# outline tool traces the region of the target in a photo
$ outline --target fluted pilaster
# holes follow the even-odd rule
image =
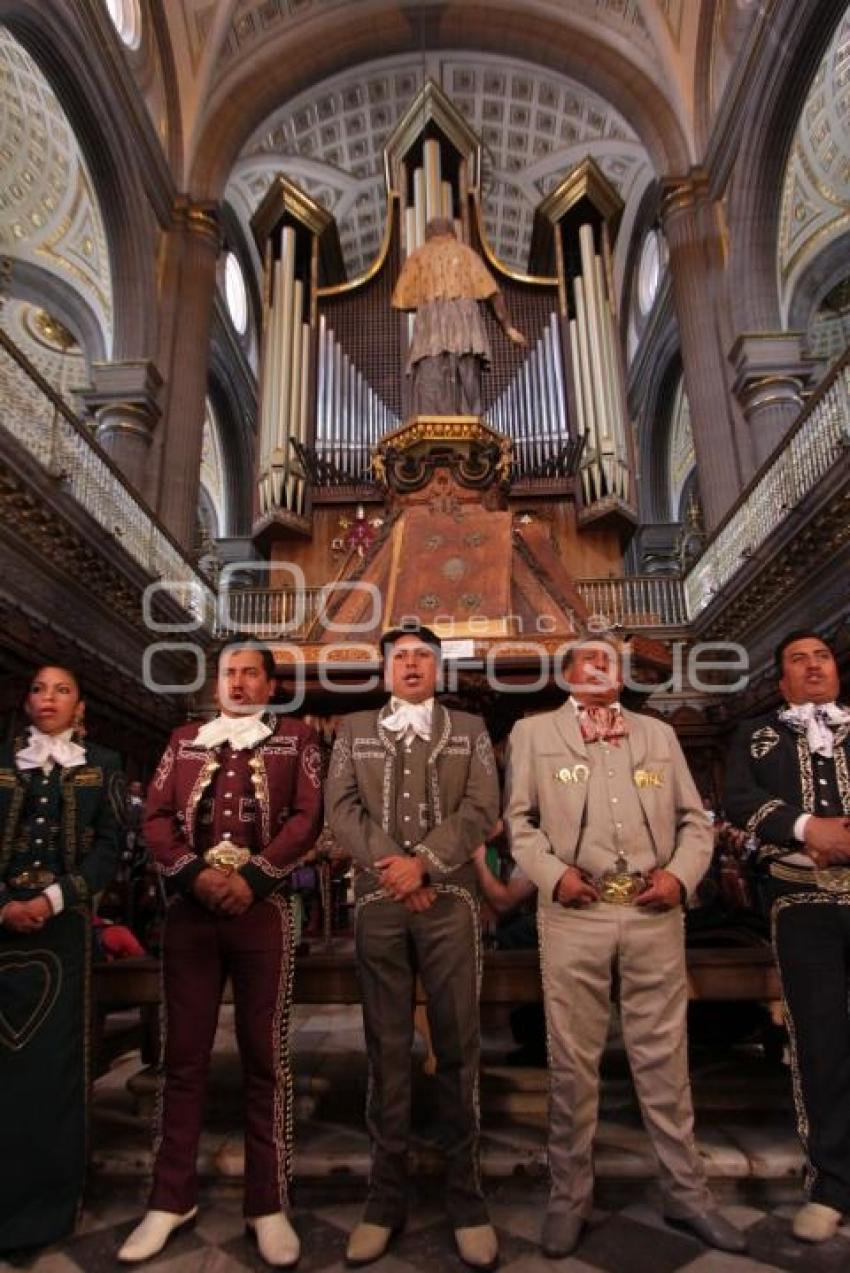
[[[742,490],[752,464],[748,443],[737,418],[730,385],[731,371],[722,346],[718,309],[718,294],[723,276],[724,260],[723,227],[720,211],[710,197],[705,176],[697,172],[682,180],[666,185],[660,213],[669,248],[671,281],[680,334],[683,371],[689,401],[701,499],[708,532],[717,524]]]
[[[210,335],[216,280],[216,263],[222,243],[217,205],[210,203],[198,204],[182,198],[175,206],[173,224],[164,236],[161,255],[162,330],[160,363],[165,370],[166,399],[159,448],[157,506],[158,515],[186,551],[193,546],[197,513],[199,480],[208,371]]]

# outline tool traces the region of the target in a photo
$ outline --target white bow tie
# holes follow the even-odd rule
[[[54,763],[63,768],[77,767],[85,763],[86,757],[85,748],[71,741],[71,731],[67,731],[60,735],[47,735],[32,725],[29,730],[29,740],[26,746],[15,754],[15,762],[18,770],[28,770],[48,767]]]
[[[426,741],[430,741],[433,703],[433,698],[417,704],[403,701],[393,696],[390,701],[391,712],[381,722],[385,729],[406,738],[414,735]]]
[[[842,725],[850,725],[850,711],[838,707],[835,702],[824,704],[811,703],[796,704],[780,712],[778,717],[800,733],[805,732],[810,751],[828,758],[833,757],[834,747],[834,729]]]
[[[263,722],[259,714],[232,716],[226,716],[222,714],[201,726],[194,740],[194,744],[211,749],[228,743],[233,750],[252,749],[272,734],[273,730]]]

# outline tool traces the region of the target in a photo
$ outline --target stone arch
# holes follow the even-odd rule
[[[820,302],[834,287],[850,275],[850,231],[846,231],[829,242],[807,265],[796,280],[788,311],[788,329],[805,331]]]
[[[677,344],[676,349],[669,350],[665,359],[659,358],[659,373],[653,387],[654,391],[645,429],[641,438],[641,471],[644,477],[641,499],[642,520],[657,523],[676,521],[676,510],[670,507],[668,467],[673,406],[677,389],[682,377],[681,354]]]
[[[658,313],[653,315],[653,328],[645,348],[639,348],[629,372],[628,400],[631,414],[637,425],[637,445],[639,514],[641,523],[660,523],[670,520],[666,490],[666,475],[662,457],[666,455],[669,427],[669,410],[677,380],[682,371],[679,329],[669,287],[656,300]]]
[[[77,339],[90,370],[92,362],[103,361],[107,357],[100,320],[81,293],[56,275],[28,261],[13,259],[8,290],[10,295],[44,308],[61,321]]]
[[[79,11],[70,12],[65,4],[45,5],[38,0],[0,0],[0,20],[40,67],[64,108],[91,174],[106,229],[112,277],[121,280],[121,303],[116,305],[113,320],[113,359],[151,354],[155,347],[156,299],[155,265],[156,255],[155,222],[139,171],[114,122],[119,111],[103,68],[99,45]]]
[[[774,55],[758,58],[748,88],[746,104],[742,102],[738,112],[743,122],[730,181],[727,215],[731,245],[728,277],[735,282],[728,292],[733,331],[777,331],[782,327],[776,258],[784,170],[799,116],[818,65],[846,8],[846,0],[820,0],[816,6],[801,5],[798,0],[778,0],[770,16],[770,40]]]
[[[671,104],[650,77],[614,46],[575,24],[575,15],[565,12],[545,23],[532,23],[516,5],[469,0],[416,9],[401,4],[393,13],[378,12],[373,0],[362,0],[361,4],[334,11],[332,38],[325,22],[306,20],[288,36],[283,56],[281,40],[269,40],[261,54],[223,79],[214,92],[193,158],[191,186],[199,198],[219,198],[243,142],[274,108],[315,82],[367,61],[425,47],[432,51],[449,48],[501,53],[508,48],[516,57],[573,77],[614,105],[639,135],[659,176],[687,170],[690,163],[689,146]],[[241,91],[250,77],[251,92]]]
[[[254,427],[256,417],[256,399],[236,374],[231,364],[225,343],[218,339],[214,327],[208,382],[208,394],[216,414],[222,452],[229,523],[224,533],[229,537],[249,536],[251,531],[253,504]]]

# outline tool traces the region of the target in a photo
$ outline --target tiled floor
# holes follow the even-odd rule
[[[503,1273],[604,1270],[613,1273],[755,1273],[759,1270],[799,1270],[803,1273],[838,1273],[850,1269],[850,1226],[819,1249],[802,1246],[791,1237],[789,1219],[799,1198],[800,1151],[795,1137],[788,1071],[768,1068],[755,1047],[696,1047],[692,1055],[692,1074],[698,1117],[698,1141],[714,1190],[728,1217],[747,1231],[749,1251],[746,1259],[708,1250],[697,1240],[662,1224],[655,1203],[655,1165],[641,1125],[615,1030],[606,1055],[597,1155],[597,1210],[574,1258],[555,1262],[542,1257],[536,1243],[545,1200],[545,1071],[504,1065],[511,1041],[503,1022],[491,1021],[484,1032],[482,1087],[482,1158],[493,1219],[500,1234]],[[297,1190],[293,1220],[302,1238],[304,1273],[341,1271],[347,1232],[360,1213],[368,1168],[368,1149],[362,1118],[365,1077],[362,1030],[357,1009],[296,1010],[293,1044],[297,1097]],[[120,1268],[114,1253],[144,1207],[150,1160],[149,1118],[127,1089],[127,1080],[139,1070],[138,1056],[129,1056],[96,1084],[92,1174],[87,1207],[77,1235],[58,1246],[0,1263],[0,1268],[24,1268],[36,1273],[99,1273]],[[199,1157],[204,1180],[199,1221],[145,1268],[166,1273],[235,1273],[266,1268],[243,1231],[241,1216],[240,1078],[230,1013],[225,1010],[217,1040],[209,1114]],[[413,1145],[414,1199],[408,1226],[377,1268],[383,1273],[450,1273],[461,1268],[440,1203],[432,1120],[420,1118]],[[415,1065],[415,1108],[427,1111],[430,1082]]]
[[[574,1258],[553,1262],[540,1255],[536,1239],[546,1190],[540,1183],[502,1181],[490,1190],[492,1216],[500,1237],[502,1273],[586,1273],[598,1269],[610,1273],[765,1273],[769,1270],[798,1270],[802,1273],[845,1273],[850,1265],[850,1227],[823,1247],[807,1248],[792,1240],[789,1224],[793,1206],[769,1211],[741,1205],[724,1206],[725,1215],[747,1232],[749,1252],[745,1258],[707,1250],[699,1241],[665,1226],[651,1206],[640,1201],[622,1209],[596,1211]],[[137,1186],[102,1181],[95,1188],[77,1236],[38,1255],[21,1255],[0,1264],[1,1269],[24,1269],[32,1273],[110,1273],[121,1268],[114,1254],[143,1206],[145,1192]],[[238,1190],[218,1185],[204,1190],[200,1215],[194,1229],[176,1236],[162,1255],[145,1266],[152,1273],[243,1273],[267,1268],[243,1230]],[[384,1273],[459,1273],[464,1267],[454,1253],[451,1232],[431,1189],[418,1190],[408,1226],[376,1269]],[[347,1232],[359,1215],[360,1201],[328,1201],[328,1189],[303,1188],[292,1217],[302,1240],[302,1273],[341,1273]]]

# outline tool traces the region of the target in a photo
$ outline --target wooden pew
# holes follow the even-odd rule
[[[94,972],[93,1042],[101,1073],[108,1062],[104,1051],[105,1021],[111,1012],[139,1009],[141,1019],[143,1061],[153,1065],[158,1058],[158,1029],[161,988],[159,960],[141,957],[96,965]],[[773,1005],[781,998],[779,980],[769,946],[747,946],[728,948],[701,947],[687,950],[688,994],[693,1001],[755,1001]],[[311,1005],[360,1003],[360,996],[350,944],[341,949],[311,952],[296,959],[294,1002]],[[481,1003],[509,1006],[537,1001],[542,997],[537,950],[485,951],[481,996]],[[420,987],[416,1001],[424,1002]]]

